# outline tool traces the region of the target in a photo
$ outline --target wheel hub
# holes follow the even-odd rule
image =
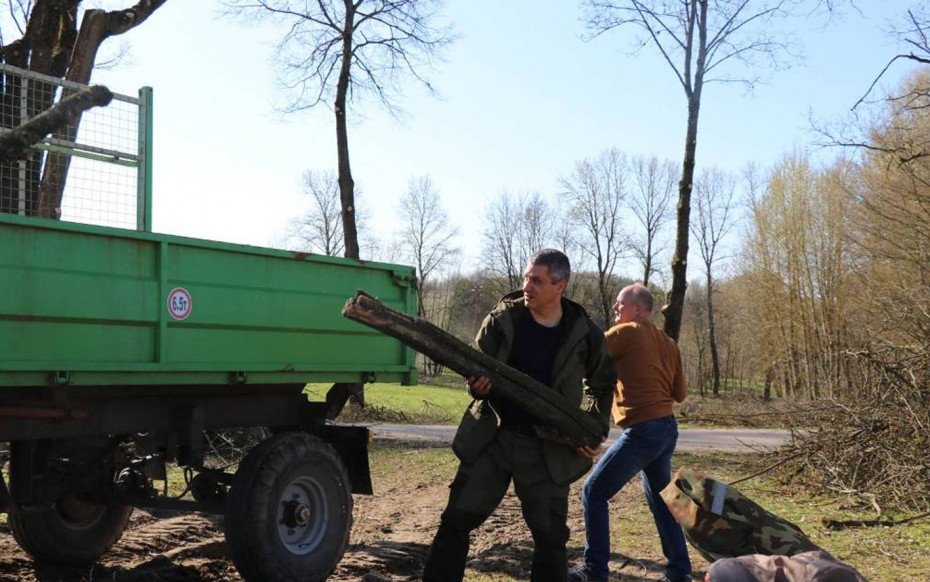
[[[279,537],[285,548],[291,553],[297,555],[306,555],[314,551],[323,540],[329,519],[329,514],[325,493],[319,481],[311,476],[302,475],[293,479],[284,488],[279,499],[277,520]]]
[[[296,500],[291,500],[284,503],[282,521],[288,528],[306,527],[311,518],[311,513],[310,509],[307,505]]]

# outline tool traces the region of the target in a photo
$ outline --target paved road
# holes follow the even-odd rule
[[[681,429],[677,449],[690,451],[707,450],[715,450],[733,452],[748,452],[761,447],[773,448],[778,446],[788,439],[787,431],[775,429]],[[404,425],[384,424],[371,426],[376,441],[404,440],[409,441],[443,442],[451,443],[456,427],[444,425]],[[617,438],[621,430],[615,428],[611,430],[608,440],[608,444]]]

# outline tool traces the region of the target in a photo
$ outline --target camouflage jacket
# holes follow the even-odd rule
[[[563,320],[568,333],[554,359],[552,388],[568,400],[598,420],[606,436],[609,429],[609,417],[616,379],[602,331],[591,321],[582,306],[562,297]],[[522,290],[507,294],[484,320],[475,340],[477,348],[503,362],[508,360],[512,347],[518,318],[531,316],[523,303]],[[464,415],[454,438],[452,448],[460,460],[467,464],[473,463],[479,454],[494,438],[500,426],[496,396],[492,393],[485,399],[475,399]],[[543,457],[552,479],[557,484],[571,483],[585,474],[591,468],[592,460],[577,453],[575,447],[547,438],[542,443]]]
[[[803,552],[820,550],[797,526],[767,511],[732,487],[708,477],[680,468],[661,495],[670,511],[683,528],[686,537],[693,547],[710,562],[725,558],[757,554],[790,556]]]

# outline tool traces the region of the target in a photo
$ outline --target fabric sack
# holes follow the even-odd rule
[[[725,558],[754,554],[790,556],[803,552],[821,550],[796,525],[769,512],[748,498],[733,487],[682,467],[675,474],[671,482],[660,494],[672,514],[682,527],[689,543],[706,559],[710,562]]]

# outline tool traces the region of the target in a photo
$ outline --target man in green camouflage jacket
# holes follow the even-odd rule
[[[500,503],[512,479],[525,519],[534,539],[534,552],[530,578],[532,582],[565,582],[567,574],[566,544],[569,537],[567,518],[569,484],[582,476],[591,467],[591,458],[568,444],[541,438],[534,419],[516,403],[500,398],[485,376],[466,380],[474,400],[460,423],[452,447],[461,462],[451,487],[449,501],[441,519],[423,574],[423,582],[457,582],[463,579],[470,532],[483,523]],[[557,391],[571,403],[595,416],[607,432],[615,377],[601,331],[589,318],[581,306],[563,297],[570,273],[568,258],[562,253],[548,248],[535,254],[525,272],[523,289],[507,295],[485,319],[476,337],[477,348]]]

